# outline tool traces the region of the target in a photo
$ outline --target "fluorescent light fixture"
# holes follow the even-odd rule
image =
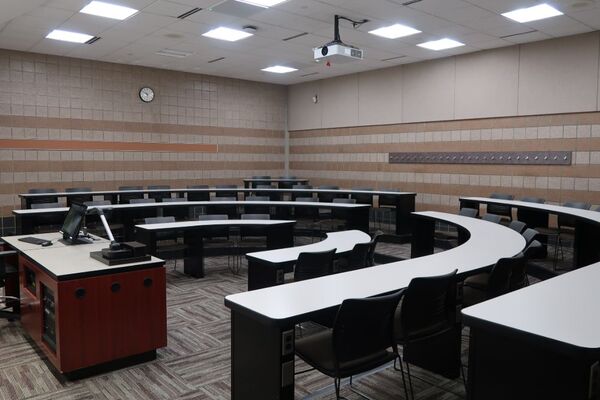
[[[73,32],[55,29],[46,36],[46,38],[50,39],[63,41],[75,43],[84,43],[95,37],[91,35]]]
[[[248,37],[253,36],[253,34],[239,30],[229,28],[225,27],[218,27],[207,32],[202,35],[203,36],[232,42],[247,38]]]
[[[447,38],[443,38],[438,40],[425,42],[417,45],[420,47],[436,51],[448,49],[457,47],[464,46],[464,43],[459,42],[452,39]]]
[[[556,16],[563,15],[562,12],[547,4],[543,3],[538,5],[526,8],[519,9],[504,13],[502,15],[517,22],[522,23],[544,19]]]
[[[256,6],[260,7],[267,8],[277,5],[286,1],[288,0],[236,0],[236,1]]]
[[[399,24],[395,24],[390,26],[384,27],[369,31],[369,33],[375,35],[390,39],[396,39],[402,37],[409,36],[414,34],[421,33],[421,31],[415,29],[410,27]]]
[[[163,49],[156,52],[157,55],[167,56],[171,57],[180,58],[184,58],[192,54],[192,53],[188,52],[170,49]]]
[[[266,68],[262,69],[262,71],[281,74],[297,71],[297,69],[291,67],[276,65],[277,66],[273,66]]]
[[[103,2],[99,1],[93,1],[80,10],[81,13],[87,14],[119,20],[123,20],[129,17],[138,12],[138,10],[131,8],[108,3]]]

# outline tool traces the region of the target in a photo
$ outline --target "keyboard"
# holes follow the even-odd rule
[[[34,237],[27,237],[18,239],[20,241],[33,244],[40,245],[48,241],[47,239],[42,239]]]

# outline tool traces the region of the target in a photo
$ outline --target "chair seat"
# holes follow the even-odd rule
[[[464,286],[468,286],[474,288],[482,290],[485,290],[487,287],[489,279],[489,273],[479,273],[481,274],[474,275],[469,277],[464,280]]]
[[[302,359],[314,367],[321,372],[329,376],[342,378],[354,375],[377,367],[395,359],[396,355],[391,351],[383,351],[367,357],[340,363],[339,370],[336,370],[332,339],[332,329],[329,329],[297,339],[295,343],[296,354]]]

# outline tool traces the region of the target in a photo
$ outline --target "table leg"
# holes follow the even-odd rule
[[[577,220],[575,228],[574,242],[573,267],[575,269],[600,261],[600,250],[598,247],[598,238],[600,235],[600,227],[594,224],[587,223],[581,220]]]
[[[429,219],[417,217],[413,217],[412,224],[411,258],[415,258],[428,255],[433,254],[434,250],[435,221]]]
[[[267,237],[267,249],[274,249],[285,248],[294,246],[294,241],[293,232],[294,224],[285,224],[287,225],[267,227],[266,229]]]
[[[248,291],[260,289],[277,285],[284,283],[284,266],[264,262],[264,261],[254,259],[253,257],[247,257],[248,265]]]
[[[360,230],[368,234],[369,232],[369,219],[370,207],[362,207],[354,209],[348,209],[347,216],[348,221],[347,222],[348,229],[355,229]]]
[[[196,278],[201,278],[205,277],[203,259],[203,236],[198,231],[190,230],[184,231],[184,242],[186,246],[186,254],[184,260],[184,273]]]
[[[263,322],[232,309],[231,314],[231,341],[232,345],[231,400],[240,400],[269,399],[290,400],[294,398],[294,324],[280,326],[270,323]]]
[[[152,256],[157,256],[156,251],[156,236],[155,232],[143,229],[140,229],[136,234],[136,240],[146,245],[147,254],[154,255]]]
[[[411,233],[411,213],[415,211],[415,196],[398,196],[396,202],[396,235],[406,235]]]

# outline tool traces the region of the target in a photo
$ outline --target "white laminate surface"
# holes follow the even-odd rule
[[[239,306],[274,320],[289,318],[341,304],[345,299],[369,297],[405,288],[413,277],[434,276],[449,273],[456,269],[461,273],[473,271],[495,264],[498,259],[516,255],[525,248],[525,240],[521,235],[505,226],[473,218],[438,212],[416,212],[417,215],[462,226],[470,233],[470,238],[463,244],[450,250],[423,257],[381,265],[354,271],[232,295],[225,297],[234,306]]]
[[[464,315],[550,339],[582,348],[595,349],[600,349],[600,314],[598,309],[600,288],[600,263],[596,263],[525,288],[467,308],[462,310]]]
[[[50,247],[63,247],[67,245],[60,241],[62,238],[62,234],[58,232],[53,232],[51,233],[28,234],[24,235],[8,236],[2,237],[1,239],[12,246],[16,250],[23,252],[46,249]],[[27,237],[33,237],[45,240],[50,240],[53,244],[47,247],[21,241],[19,239]],[[90,235],[95,239],[95,243],[104,243],[105,246],[110,242],[103,238],[94,235]]]
[[[546,212],[550,214],[557,214],[568,215],[584,219],[596,223],[600,223],[600,212],[596,211],[580,209],[569,207],[548,204],[510,200],[506,200],[482,197],[460,197],[460,200],[478,202],[482,204],[494,204],[511,206],[516,208],[520,207],[525,208],[534,209]]]
[[[146,224],[136,225],[136,228],[144,229],[149,231],[169,229],[179,229],[210,226],[238,226],[249,225],[254,226],[259,225],[266,226],[270,226],[294,223],[297,221],[293,220],[269,220],[233,219],[231,220],[205,220],[174,222],[166,223]]]
[[[260,205],[277,207],[278,206],[300,206],[324,208],[352,209],[359,208],[370,207],[370,205],[364,204],[337,203],[323,202],[309,202],[287,201],[185,201],[187,202],[159,203],[119,204],[95,206],[91,207],[105,210],[116,209],[132,209],[155,208],[164,208],[198,206],[225,205],[236,205],[240,206],[247,205]],[[18,215],[27,215],[48,213],[55,212],[65,212],[70,209],[66,207],[60,207],[56,208],[34,209],[25,209],[13,210],[13,214]]]
[[[297,260],[300,253],[305,252],[317,252],[330,250],[335,248],[337,253],[341,253],[351,251],[355,244],[360,243],[368,243],[371,239],[370,235],[358,230],[350,230],[346,231],[327,233],[327,238],[320,242],[306,245],[279,249],[248,253],[247,256],[259,259],[272,263],[280,263],[289,262]]]
[[[102,243],[86,244],[66,246],[52,246],[43,248],[40,250],[23,251],[23,253],[37,263],[41,265],[52,274],[59,279],[64,276],[83,274],[99,274],[105,271],[110,271],[117,272],[121,269],[133,266],[159,262],[163,260],[151,256],[151,260],[142,262],[110,266],[105,264],[90,257],[89,253],[93,251],[98,251],[107,247],[107,242]]]

